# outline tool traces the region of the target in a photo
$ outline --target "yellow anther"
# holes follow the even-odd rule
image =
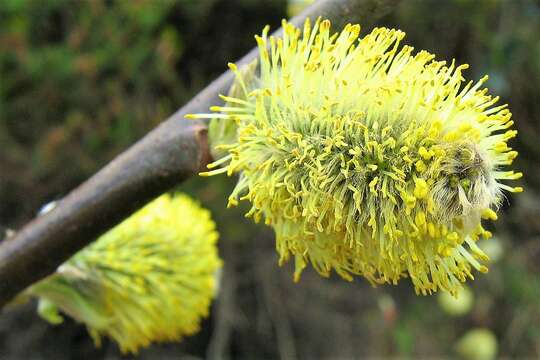
[[[368,186],[369,186],[371,192],[376,194],[375,186],[376,186],[379,180],[379,178],[378,177],[374,177],[370,182]]]
[[[420,178],[417,178],[414,180],[415,184],[415,188],[413,193],[416,198],[421,199],[425,198],[427,196],[428,192],[429,191],[428,186],[425,180]]]
[[[436,229],[434,224],[430,222],[429,222],[427,226],[428,232],[428,233],[432,238],[436,236]]]
[[[421,173],[425,172],[427,168],[425,164],[422,160],[418,160],[415,164],[415,167],[417,171]]]
[[[466,122],[461,124],[460,123],[459,130],[462,132],[466,132],[472,129],[472,127],[470,123]]]
[[[487,208],[483,210],[482,211],[481,215],[483,219],[487,219],[495,221],[498,218],[496,212],[489,208]]]
[[[424,212],[423,211],[419,211],[416,215],[415,218],[415,222],[417,226],[422,226],[426,224],[426,217]]]
[[[446,237],[448,240],[455,244],[458,244],[459,236],[457,232],[450,232]]]
[[[418,151],[419,155],[425,159],[423,160],[429,160],[432,156],[433,154],[426,149],[425,147],[421,146]]]

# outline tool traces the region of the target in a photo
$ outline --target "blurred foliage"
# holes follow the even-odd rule
[[[3,170],[0,182],[0,216],[3,221],[19,223],[18,211],[21,206],[25,207],[25,217],[47,198],[59,196],[94,172],[103,164],[169,115],[214,76],[224,70],[226,63],[217,60],[224,58],[237,58],[250,46],[251,38],[236,39],[222,35],[221,42],[198,43],[199,38],[215,39],[220,30],[211,23],[202,23],[198,19],[234,11],[238,18],[244,17],[261,6],[254,1],[243,1],[236,6],[212,0],[113,1],[31,0],[5,0],[0,3],[0,139],[5,149],[0,155]],[[259,24],[241,24],[230,18],[220,23],[230,29],[259,31]],[[283,5],[278,2],[266,1],[269,15],[274,11],[280,17]]]
[[[185,91],[174,68],[183,51],[182,41],[178,31],[165,20],[174,3],[170,1],[150,2],[119,2],[109,6],[100,1],[83,1],[57,0],[52,2],[8,0],[0,3],[0,21],[3,25],[0,40],[0,110],[2,142],[11,150],[2,154],[2,160],[9,167],[2,178],[2,195],[13,205],[22,195],[19,191],[6,193],[10,188],[38,183],[54,191],[65,190],[65,184],[79,181],[96,169],[96,164],[100,164],[131,143],[134,138],[168,115],[174,109],[170,100],[181,96]],[[19,168],[28,164],[32,166],[21,173]]]
[[[220,245],[225,267],[220,298],[202,332],[179,345],[154,347],[140,354],[142,358],[180,357],[179,353],[195,355],[218,354],[240,358],[255,354],[265,358],[440,357],[456,356],[456,343],[472,328],[487,328],[497,337],[499,357],[540,358],[540,348],[540,168],[540,87],[540,4],[535,0],[405,0],[378,25],[397,27],[407,32],[406,43],[437,54],[437,58],[471,64],[466,76],[475,80],[489,73],[488,87],[510,105],[519,134],[513,145],[521,152],[515,167],[524,170],[525,195],[508,198],[503,205],[505,212],[492,230],[496,235],[500,259],[490,267],[490,273],[476,278],[471,287],[474,299],[471,311],[454,318],[440,307],[436,297],[417,297],[409,286],[372,288],[361,280],[351,284],[333,277],[326,281],[308,270],[299,284],[292,283],[291,267],[278,268],[272,234],[263,227],[256,227],[242,217],[243,209],[225,210],[226,198],[236,180],[232,178],[193,179],[180,186],[212,209],[222,235]],[[286,0],[151,0],[145,1],[1,0],[0,9],[0,225],[15,228],[30,218],[43,203],[62,196],[182,105],[202,87],[227,68],[227,62],[236,60],[255,45],[253,37],[267,23],[275,29],[288,10]],[[0,357],[4,359],[31,358],[117,358],[113,346],[95,350],[82,327],[71,323],[54,328],[40,322],[29,307],[0,316]]]

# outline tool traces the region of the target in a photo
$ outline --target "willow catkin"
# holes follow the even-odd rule
[[[259,72],[249,78],[233,64],[229,66],[236,75],[236,95],[224,96],[225,105],[210,108],[215,113],[188,115],[188,118],[210,118],[214,122],[228,122],[236,130],[234,139],[218,146],[229,153],[209,166],[211,170],[201,175],[239,174],[239,181],[229,198],[229,206],[237,205],[240,200],[247,200],[253,205],[247,215],[272,226],[276,234],[276,245],[281,264],[294,256],[296,266],[295,281],[309,262],[324,277],[333,270],[349,281],[354,274],[362,275],[373,284],[394,283],[408,275],[418,293],[427,294],[442,289],[455,294],[467,278],[473,278],[473,269],[487,273],[487,255],[475,244],[479,238],[492,236],[482,225],[481,218],[495,220],[497,208],[502,198],[502,191],[521,192],[523,188],[506,185],[501,181],[519,179],[522,174],[507,169],[517,155],[506,143],[518,133],[509,129],[513,123],[506,105],[496,106],[498,99],[481,88],[487,77],[466,84],[461,72],[469,66],[433,60],[435,56],[423,50],[415,54],[410,46],[400,46],[404,33],[395,29],[378,28],[359,39],[360,26],[348,24],[340,33],[331,33],[329,20],[319,20],[312,26],[307,20],[302,31],[283,21],[283,39],[268,37],[268,27],[256,39],[259,46]]]
[[[136,352],[154,342],[176,341],[199,330],[201,318],[207,316],[211,302],[216,292],[217,272],[221,266],[216,247],[218,235],[209,212],[187,196],[178,194],[159,197],[75,255],[58,269],[56,273],[31,287],[27,292],[40,298],[39,310],[43,317],[54,324],[63,321],[58,310],[85,324],[98,346],[103,335],[117,342],[122,352]]]

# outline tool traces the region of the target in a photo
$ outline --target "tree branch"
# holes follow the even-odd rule
[[[226,93],[234,75],[228,70],[214,81],[177,112],[60,201],[52,211],[31,221],[15,235],[0,243],[0,309],[13,297],[28,286],[54,272],[57,267],[78,251],[127,217],[147,202],[203,169],[210,159],[206,126],[203,122],[183,121],[184,116],[189,113],[207,112],[209,106],[219,103],[218,93]],[[362,16],[362,25],[369,26],[392,9],[399,0],[319,0],[291,21],[300,26],[307,16],[314,20],[318,15],[332,20],[335,29],[341,28],[345,22],[355,22]],[[238,65],[248,64],[257,56],[257,50],[253,49],[239,61]]]

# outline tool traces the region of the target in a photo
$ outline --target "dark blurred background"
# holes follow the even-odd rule
[[[464,352],[462,338],[472,329],[485,328],[495,337],[500,358],[540,358],[540,124],[540,2],[533,0],[424,0],[404,1],[377,24],[405,30],[407,44],[436,53],[438,58],[471,64],[467,77],[475,80],[489,73],[488,87],[510,105],[519,134],[513,145],[521,152],[514,167],[524,171],[524,195],[510,196],[493,230],[495,237],[483,245],[494,260],[488,273],[469,283],[473,301],[458,312],[440,296],[418,297],[406,279],[397,286],[370,287],[362,278],[350,284],[336,277],[324,279],[308,269],[299,284],[292,283],[292,265],[278,267],[272,232],[243,218],[243,209],[225,210],[226,198],[235,181],[224,177],[194,179],[179,187],[212,209],[221,233],[220,252],[226,263],[218,299],[214,304],[210,318],[204,321],[202,331],[178,344],[152,346],[138,355],[143,359],[222,357],[227,358],[413,358],[454,357]],[[0,225],[16,229],[32,217],[43,203],[60,198],[181,106],[233,62],[254,46],[253,36],[267,23],[274,28],[301,4],[301,0],[152,0],[148,1],[66,0],[0,0]],[[33,303],[3,313],[0,319],[0,359],[120,359],[116,345],[107,341],[97,350],[83,327],[67,319],[61,326],[50,326],[35,315]],[[489,346],[476,339],[473,347]]]

